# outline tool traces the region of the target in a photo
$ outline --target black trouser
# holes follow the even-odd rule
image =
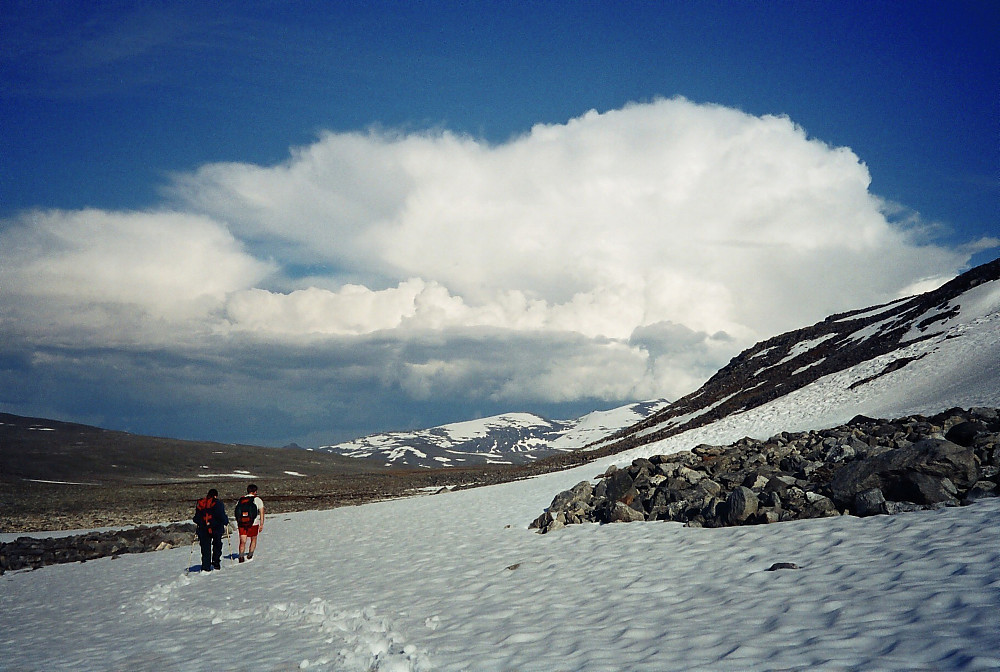
[[[208,571],[214,566],[218,566],[221,562],[223,538],[222,530],[211,534],[203,530],[197,530],[201,548],[201,560],[202,570]]]

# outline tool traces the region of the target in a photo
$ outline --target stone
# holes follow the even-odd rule
[[[985,480],[976,482],[967,492],[964,499],[962,500],[963,504],[967,504],[977,500],[989,497],[993,497],[997,495],[998,488],[995,482]]]
[[[610,502],[618,502],[624,498],[633,490],[634,480],[626,470],[617,470],[606,479],[607,487],[605,495]]]
[[[853,504],[853,512],[858,516],[862,517],[887,513],[886,504],[886,500],[881,490],[877,488],[873,488],[859,493],[855,496]]]
[[[973,450],[945,440],[937,439],[922,439],[908,448],[893,450],[874,457],[853,461],[841,467],[834,473],[830,486],[835,502],[846,505],[851,503],[859,492],[873,488],[880,488],[889,499],[894,499],[894,491],[911,494],[915,483],[924,481],[918,477],[909,475],[917,473],[938,478],[949,478],[956,486],[967,487],[978,480],[978,471]]]
[[[782,510],[777,507],[768,507],[759,509],[756,518],[756,522],[763,524],[770,524],[778,522],[782,519]]]
[[[944,438],[948,441],[964,447],[969,447],[974,445],[977,435],[985,431],[985,425],[979,422],[973,421],[966,421],[955,425],[945,434]]]
[[[839,444],[832,447],[826,454],[825,459],[828,462],[841,462],[855,458],[857,454],[856,448],[849,444]]]
[[[775,571],[785,569],[789,569],[796,570],[801,568],[797,564],[790,562],[778,562],[771,565],[766,571]]]
[[[954,500],[954,486],[948,488],[946,483],[950,480],[915,471],[910,471],[902,475],[899,480],[893,483],[888,494],[890,499],[897,501],[907,501],[919,504],[930,505]]]
[[[714,497],[722,497],[724,492],[722,487],[713,480],[706,478],[701,481],[694,487],[689,490],[685,499],[691,502],[703,503]]]
[[[706,477],[705,473],[683,466],[681,466],[676,471],[677,478],[681,478],[692,484],[695,484]]]
[[[575,503],[589,500],[593,493],[593,485],[588,481],[582,481],[570,489],[556,495],[549,507],[550,510],[559,511],[565,511],[572,507]]]
[[[759,505],[770,507],[781,507],[782,503],[781,499],[778,493],[774,491],[765,491],[758,497],[759,501]]]
[[[791,485],[777,476],[770,478],[764,488],[764,493],[770,493],[776,496],[783,496],[787,491],[790,486]]]
[[[896,515],[902,513],[924,510],[927,507],[909,502],[886,501],[886,513],[890,515]]]
[[[551,532],[559,529],[565,527],[565,523],[564,523],[557,519],[551,519],[545,529],[546,532]]]
[[[808,492],[806,497],[807,501],[807,507],[802,513],[811,517],[831,517],[840,515],[835,503],[829,498],[812,492]]]
[[[621,502],[616,502],[611,511],[610,522],[614,523],[619,522],[638,522],[646,519],[642,513],[631,507]]]
[[[757,512],[759,503],[756,494],[750,489],[744,486],[739,486],[733,490],[726,501],[728,510],[727,515],[728,522],[732,524],[741,524]]]

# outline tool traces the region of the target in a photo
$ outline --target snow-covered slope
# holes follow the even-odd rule
[[[1000,326],[995,281],[974,293],[929,307],[900,325],[896,346],[823,374],[789,392],[700,424],[650,440],[580,467],[511,483],[321,512],[270,514],[254,562],[203,575],[184,572],[194,562],[187,548],[0,575],[0,670],[231,670],[249,665],[262,670],[410,671],[681,670],[1000,670],[1000,499],[981,500],[970,506],[859,519],[849,516],[745,527],[698,529],[665,522],[571,526],[543,536],[526,528],[557,492],[637,457],[686,449],[699,443],[726,444],[745,435],[760,436],[843,423],[856,414],[891,417],[963,406],[1000,406]],[[839,342],[839,356],[846,356],[846,334],[859,344],[886,334],[901,303],[873,313],[864,327],[848,316],[848,331],[819,343],[815,333],[760,357],[753,367],[801,367],[806,361],[777,363],[795,351],[798,357]],[[798,570],[765,571],[775,562],[796,563]],[[723,408],[726,393],[699,407]],[[879,322],[866,339],[860,330]],[[901,338],[913,329],[924,339]]]
[[[372,435],[335,445],[323,446],[316,450],[359,458],[373,458],[388,466],[429,468],[491,464],[522,464],[561,452],[575,450],[638,422],[667,405],[665,399],[636,403],[606,411],[596,411],[574,420],[552,421],[530,413],[512,413],[409,432],[394,432]]]

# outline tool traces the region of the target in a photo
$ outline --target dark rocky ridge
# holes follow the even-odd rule
[[[911,416],[889,421],[858,416],[845,425],[825,430],[778,434],[766,440],[745,438],[726,447],[702,445],[678,453],[637,459],[626,469],[610,468],[595,486],[586,480],[554,497],[551,506],[529,526],[545,533],[573,523],[665,520],[706,527],[754,524],[849,514],[864,516],[963,504],[998,493],[1000,466],[1000,410],[978,408],[969,410],[952,409],[931,417]]]

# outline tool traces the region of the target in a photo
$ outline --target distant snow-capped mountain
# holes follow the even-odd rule
[[[575,450],[638,422],[667,405],[665,399],[635,403],[605,411],[596,411],[573,420],[549,420],[530,413],[511,413],[408,432],[393,432],[377,434],[334,445],[322,446],[318,450],[350,457],[375,459],[389,466],[434,468],[491,464],[525,464],[557,453]]]

